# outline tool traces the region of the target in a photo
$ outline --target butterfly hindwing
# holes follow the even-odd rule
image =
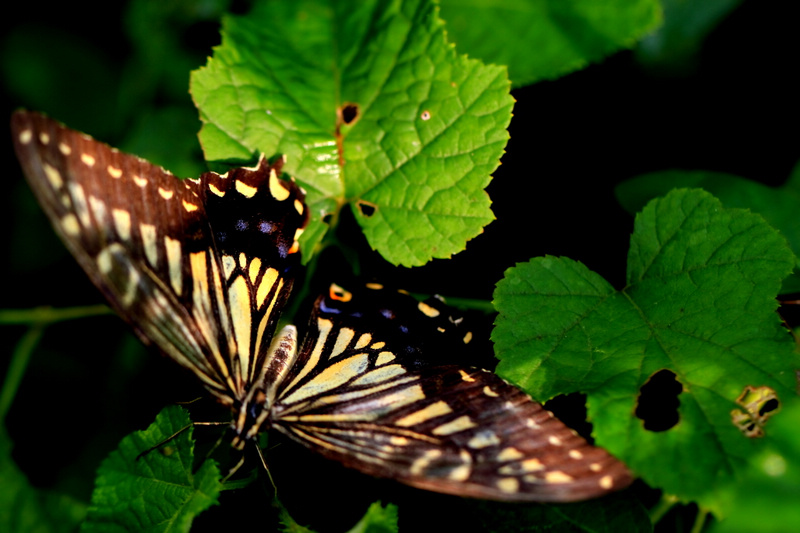
[[[36,113],[17,111],[11,119],[16,152],[34,192],[68,248],[115,309],[132,324],[143,341],[156,344],[174,360],[193,371],[224,404],[244,395],[272,335],[279,311],[288,296],[294,271],[299,262],[296,240],[307,219],[302,193],[297,185],[277,179],[282,161],[271,167],[263,157],[255,169],[238,168],[223,176],[209,171],[196,180],[183,180],[142,159],[119,151]]]
[[[290,437],[328,457],[375,476],[390,477],[420,488],[471,497],[517,501],[569,501],[598,496],[628,485],[632,479],[625,466],[603,450],[590,445],[523,392],[492,373],[463,365],[423,363],[424,358],[438,359],[432,348],[442,349],[435,336],[443,335],[462,340],[462,346],[449,342],[452,352],[462,351],[469,335],[458,317],[445,306],[418,302],[407,296],[387,295],[385,308],[359,309],[358,295],[335,291],[316,302],[308,337],[295,366],[281,388],[273,413],[273,425]],[[404,326],[404,316],[386,316],[398,297],[406,307],[419,309],[412,326]],[[404,336],[411,329],[428,340],[426,350],[410,348]],[[387,319],[378,321],[376,313]]]

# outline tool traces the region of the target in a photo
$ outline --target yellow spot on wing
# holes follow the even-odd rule
[[[410,468],[411,475],[418,475],[422,473],[428,466],[431,462],[441,456],[442,454],[441,450],[435,449],[428,450],[420,457],[413,462]]]
[[[185,200],[182,200],[182,204],[184,208],[187,212],[192,212],[197,210],[198,206],[189,202]]]
[[[27,144],[31,141],[32,137],[32,132],[30,129],[26,129],[22,131],[21,131],[19,135],[19,141],[23,144]]]
[[[41,132],[39,135],[39,138],[42,144],[46,145],[49,144],[50,138],[49,134],[45,132]]]
[[[432,433],[436,435],[448,435],[467,430],[476,427],[476,425],[469,416],[465,415],[441,425],[433,429]]]
[[[72,152],[72,148],[67,144],[63,142],[61,142],[58,147],[61,153],[66,156],[70,155]]]
[[[509,461],[521,459],[524,455],[517,449],[513,447],[509,447],[504,449],[498,454],[497,459],[500,461]]]
[[[144,246],[145,256],[152,267],[157,267],[158,251],[156,241],[156,229],[154,225],[141,223],[140,226],[140,232]]]
[[[94,157],[89,154],[85,153],[81,155],[81,161],[85,164],[91,167],[94,166],[94,165],[96,161]]]
[[[387,351],[380,352],[376,360],[376,367],[390,362],[395,359],[395,355],[391,352]]]
[[[114,178],[120,178],[122,175],[122,170],[118,168],[108,165],[107,168],[107,173]]]
[[[463,370],[459,370],[459,372],[463,381],[468,382],[473,382],[476,380],[470,376],[467,372]]]
[[[168,269],[169,273],[171,286],[176,294],[182,295],[182,268],[181,257],[182,255],[181,242],[175,239],[169,237],[165,237],[164,242],[166,252]]]
[[[303,215],[304,210],[304,206],[302,202],[298,199],[295,199],[294,204],[295,210],[299,213],[297,214]]]
[[[515,478],[504,478],[497,481],[497,487],[503,492],[512,494],[518,492],[519,488],[519,481]]]
[[[350,343],[354,337],[355,331],[349,328],[341,328],[338,335],[334,346],[330,354],[331,359],[342,353],[347,347]]]
[[[235,187],[238,192],[244,196],[248,198],[252,198],[257,192],[257,188],[248,185],[244,183],[240,180],[236,180]]]
[[[492,430],[484,430],[479,432],[468,441],[467,446],[474,449],[479,449],[498,444],[501,442],[499,438]]]
[[[226,279],[229,279],[232,273],[236,266],[236,261],[232,256],[228,255],[224,255],[222,258],[223,268],[224,275]]]
[[[131,236],[131,217],[128,211],[121,209],[112,209],[112,216],[116,230],[122,240],[129,241]]]
[[[256,302],[258,308],[260,309],[270,291],[274,286],[279,274],[275,268],[268,268],[265,273],[257,289]]]
[[[279,201],[282,201],[289,197],[290,192],[281,181],[277,177],[275,170],[271,170],[269,177],[269,188],[272,195],[275,198]]]
[[[554,483],[567,483],[573,481],[572,477],[560,471],[553,471],[551,472],[547,472],[544,477],[547,482]]]
[[[366,287],[369,289],[375,290],[379,290],[383,289],[383,285],[379,283],[370,282],[372,283],[366,283]]]
[[[451,413],[453,411],[445,401],[438,401],[395,421],[395,425],[403,427],[408,427],[422,423],[433,418]]]
[[[599,486],[602,488],[607,490],[612,488],[613,484],[613,480],[612,476],[608,475],[603,477],[599,480]]]
[[[159,187],[158,191],[161,197],[167,200],[171,199],[174,194],[174,191],[166,189]]]
[[[372,336],[368,333],[363,333],[359,338],[354,347],[355,350],[360,350],[367,346],[372,340]]]
[[[255,284],[258,275],[260,270],[261,264],[261,258],[255,257],[250,261],[250,265],[248,271],[248,273],[251,284]]]
[[[208,185],[209,190],[214,194],[220,197],[224,196],[225,192],[217,188],[214,184],[210,183]]]
[[[137,175],[133,175],[132,179],[133,179],[134,183],[141,188],[143,188],[147,185],[148,181],[148,180]]]
[[[418,305],[418,309],[424,314],[432,319],[440,315],[440,311],[433,307],[421,301]]]
[[[45,162],[42,166],[46,176],[51,185],[54,189],[58,189],[62,187],[63,183],[62,178],[60,172],[56,168]]]
[[[67,213],[61,220],[61,226],[64,231],[69,235],[74,236],[78,236],[80,233],[80,226],[77,217],[71,213]]]

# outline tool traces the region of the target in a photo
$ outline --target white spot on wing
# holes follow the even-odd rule
[[[23,144],[29,144],[32,138],[32,132],[30,129],[26,129],[22,131],[21,131],[19,135],[19,141]]]
[[[169,237],[165,237],[164,242],[171,285],[176,294],[182,295],[182,283],[183,279],[182,272],[182,250],[180,241]]]
[[[112,209],[112,216],[116,230],[122,240],[129,241],[131,236],[131,217],[128,211],[121,209]]]
[[[51,185],[55,189],[60,189],[63,185],[63,181],[60,172],[54,167],[48,163],[44,162],[42,166],[46,176]]]
[[[144,246],[145,256],[152,267],[156,268],[157,266],[158,255],[157,242],[157,233],[154,225],[141,223],[140,226],[140,230]]]

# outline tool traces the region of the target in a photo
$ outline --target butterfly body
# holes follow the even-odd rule
[[[20,111],[11,117],[15,148],[31,187],[66,245],[118,313],[130,323],[144,342],[157,345],[166,355],[193,373],[217,400],[232,409],[233,447],[241,449],[261,431],[273,428],[319,454],[372,475],[393,478],[413,486],[456,495],[512,501],[569,501],[598,496],[628,485],[632,479],[626,467],[602,449],[590,445],[523,392],[492,373],[470,366],[458,357],[473,337],[457,314],[439,301],[422,302],[372,283],[353,293],[336,286],[315,301],[302,342],[292,325],[274,333],[299,265],[298,239],[309,217],[301,188],[279,177],[282,160],[270,165],[263,156],[256,167],[234,169],[224,175],[208,172],[196,180],[181,180],[142,159],[118,151],[39,114]]]

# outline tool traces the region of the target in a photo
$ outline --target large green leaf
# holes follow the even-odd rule
[[[794,170],[788,180],[781,187],[772,187],[734,175],[719,172],[705,171],[668,170],[640,175],[618,185],[615,191],[618,201],[629,212],[634,213],[654,197],[665,194],[674,187],[692,187],[701,188],[715,195],[727,207],[738,207],[747,208],[760,214],[785,236],[796,256],[800,256],[800,217],[796,216],[800,208],[800,164]],[[800,276],[796,273],[784,281],[782,292],[786,293],[800,291]]]
[[[446,20],[449,34],[461,51],[489,63],[508,65],[510,77],[515,87],[530,84],[538,80],[554,78],[583,67],[621,49],[632,47],[638,39],[656,27],[661,20],[661,9],[658,0],[615,0],[599,2],[595,0],[505,0],[501,2],[466,2],[458,0],[442,0],[442,16]]]
[[[4,428],[0,426],[0,500],[0,531],[8,533],[57,533],[74,531],[86,512],[86,505],[70,497],[56,493],[37,489],[30,485],[25,475],[19,469],[11,456],[11,443]]]
[[[493,219],[485,189],[504,149],[513,102],[505,69],[457,55],[445,38],[444,26],[430,0],[349,2],[310,0],[298,2],[259,2],[247,16],[224,19],[223,40],[206,66],[192,74],[191,91],[204,123],[200,136],[207,160],[249,160],[258,152],[288,155],[287,171],[306,187],[312,220],[301,244],[308,251],[323,237],[322,218],[337,214],[343,205],[350,205],[371,246],[396,265],[421,265],[433,258],[446,258],[459,251]]]
[[[782,279],[790,272],[795,259],[784,239],[759,216],[741,209],[724,209],[713,196],[699,190],[678,190],[652,202],[637,216],[628,259],[627,287],[618,291],[579,262],[551,257],[537,258],[509,270],[495,291],[495,305],[500,313],[493,336],[500,362],[498,372],[521,385],[542,401],[562,393],[585,392],[598,443],[616,454],[649,483],[686,500],[694,500],[718,512],[723,511],[717,491],[740,475],[747,461],[768,439],[748,439],[732,421],[731,411],[740,408],[736,401],[747,386],[772,388],[782,400],[797,394],[794,371],[800,364],[791,338],[776,313],[776,296]],[[678,424],[665,431],[649,431],[635,414],[640,389],[654,374],[665,369],[674,373],[682,388]]]
[[[182,432],[169,442],[164,441],[191,423],[185,409],[171,405],[160,412],[154,423],[144,431],[138,431],[124,438],[117,449],[106,458],[100,466],[87,518],[81,530],[87,532],[129,531],[188,532],[194,516],[216,503],[220,488],[220,473],[215,463],[207,459],[195,472],[191,428]]]

